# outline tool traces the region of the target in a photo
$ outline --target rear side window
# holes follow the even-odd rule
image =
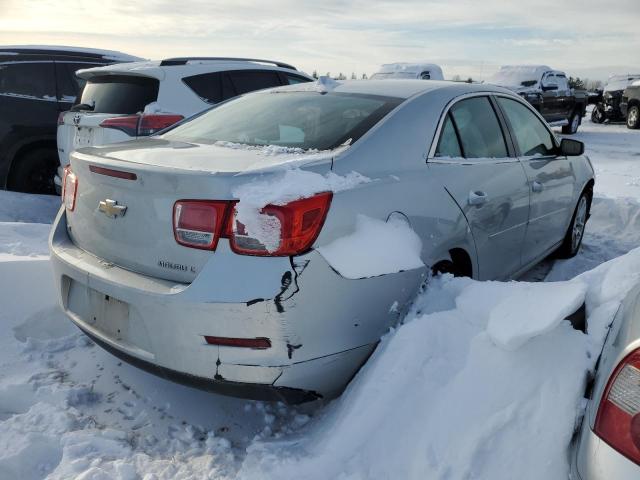
[[[554,153],[555,145],[550,132],[543,124],[538,117],[525,106],[514,100],[502,97],[498,97],[498,101],[501,107],[508,119],[521,155],[525,156],[540,155],[550,155]]]
[[[228,72],[228,73],[238,95],[258,90],[282,85],[278,73],[274,71],[262,70],[240,70]]]
[[[56,101],[55,71],[53,62],[42,62],[40,63],[28,63],[0,64],[0,95],[35,98]]]
[[[442,130],[441,136],[436,151],[436,157],[450,157],[448,158],[462,157],[462,153],[460,147],[456,131],[451,120],[450,114],[447,114]]]
[[[310,80],[304,77],[299,76],[290,74],[285,74],[286,79],[288,84],[296,84],[303,83],[311,81]]]
[[[458,102],[451,108],[450,112],[460,138],[463,156],[467,158],[506,158],[508,154],[504,136],[496,115],[490,102],[487,97],[475,97]]]
[[[61,62],[57,61],[56,64],[56,70],[58,93],[58,97],[59,101],[67,102],[71,103],[74,102],[78,94],[84,86],[86,81],[77,77],[75,73],[77,70],[101,66],[105,64],[77,63]]]
[[[159,87],[159,80],[147,77],[112,75],[92,78],[86,84],[78,103],[94,105],[93,112],[100,113],[133,114],[143,111],[145,106],[157,100]]]
[[[215,72],[211,73],[207,73],[184,78],[183,80],[185,84],[201,98],[205,101],[209,103],[215,104],[233,97],[237,95],[235,89],[228,76],[225,72]]]

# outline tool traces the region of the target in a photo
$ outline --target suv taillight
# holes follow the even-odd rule
[[[78,181],[77,177],[71,170],[70,164],[64,168],[63,180],[62,201],[65,207],[69,211],[74,211],[75,207],[77,190],[78,186]]]
[[[218,241],[222,234],[230,202],[222,201],[190,200],[180,200],[174,204],[173,217],[174,236],[178,243],[187,247],[211,250],[215,250]]]
[[[113,117],[105,120],[100,123],[100,127],[104,128],[108,128],[115,129],[122,131],[130,136],[137,136],[139,117],[138,115],[129,115],[127,116]]]
[[[184,119],[183,115],[163,114],[150,114],[141,116],[138,128],[138,136],[145,136],[150,135],[170,126]]]
[[[269,250],[260,240],[249,235],[243,224],[236,220],[235,206],[239,202],[231,201],[179,200],[174,204],[173,221],[175,239],[180,244],[188,247],[212,250],[216,248],[219,238],[229,238],[231,248],[235,253],[243,255],[272,256],[284,256],[297,255],[309,250],[321,231],[332,200],[333,192],[323,192],[310,197],[293,201],[283,205],[266,205],[259,214],[271,218],[275,221],[269,223],[276,229],[277,245]]]
[[[594,431],[599,437],[616,450],[640,466],[640,349],[637,349],[622,360],[616,368],[610,378],[599,406],[595,424]]]
[[[100,127],[116,129],[122,131],[130,136],[148,136],[172,125],[180,121],[184,118],[182,115],[166,114],[152,114],[146,115],[131,115],[109,118],[100,123]]]
[[[57,125],[59,126],[64,124],[64,115],[68,112],[66,111],[62,111],[64,112],[60,112],[57,119]]]
[[[272,218],[268,220],[271,227],[276,228],[277,244],[269,248],[246,232],[245,226],[236,219],[234,214],[230,220],[232,223],[228,231],[231,249],[236,253],[246,255],[273,256],[283,256],[296,255],[307,251],[319,235],[331,203],[332,197],[332,192],[324,192],[311,197],[293,201],[283,205],[266,205],[259,214]]]

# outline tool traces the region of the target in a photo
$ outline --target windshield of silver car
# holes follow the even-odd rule
[[[373,95],[326,92],[288,92],[275,91],[249,94],[222,104],[197,117],[178,126],[162,135],[164,139],[197,143],[211,144],[225,142],[256,146],[271,145],[309,150],[331,150],[347,142],[353,143],[404,100],[400,98]]]

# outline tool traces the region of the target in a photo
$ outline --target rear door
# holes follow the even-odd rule
[[[575,106],[571,90],[569,86],[568,80],[564,74],[556,74],[557,82],[558,85],[557,96],[558,113],[560,120],[565,119],[570,120],[570,117],[573,112]]]
[[[556,122],[561,118],[560,107],[558,99],[558,89],[559,87],[557,78],[553,72],[544,73],[541,84],[542,88],[542,103],[540,112],[547,122]]]
[[[522,102],[510,98],[498,96],[497,101],[509,125],[517,151],[527,176],[531,195],[529,220],[522,254],[524,265],[546,254],[563,238],[569,219],[573,212],[574,190],[577,184],[569,159],[565,157],[557,157],[554,135],[532,110]]]
[[[444,118],[438,143],[433,156],[429,159],[430,173],[437,176],[465,215],[472,232],[478,257],[480,279],[506,279],[521,268],[521,248],[525,235],[529,205],[527,178],[520,162],[512,154],[511,148],[490,97],[483,95],[463,99],[454,104]]]

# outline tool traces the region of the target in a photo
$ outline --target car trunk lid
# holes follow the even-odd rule
[[[71,237],[75,244],[110,264],[162,279],[185,283],[192,282],[205,264],[216,252],[178,245],[173,232],[173,209],[176,201],[185,199],[232,200],[235,187],[254,178],[252,174],[295,161],[299,163],[325,161],[327,172],[330,168],[330,157],[325,154],[315,154],[303,159],[301,155],[286,155],[264,156],[257,153],[216,146],[204,146],[166,141],[161,139],[149,139],[112,146],[80,150],[71,156],[71,168],[79,180],[74,212],[67,212],[67,220]]]

